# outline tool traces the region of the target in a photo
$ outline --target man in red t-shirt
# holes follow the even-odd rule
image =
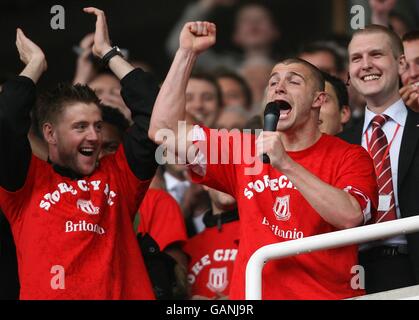
[[[180,36],[180,47],[154,106],[149,132],[149,136],[160,144],[164,142],[162,129],[173,129],[178,144],[173,144],[173,133],[166,139],[165,146],[191,164],[191,173],[194,180],[234,196],[237,200],[240,217],[240,243],[230,291],[230,299],[243,299],[245,292],[245,268],[250,257],[259,248],[266,245],[358,226],[369,220],[377,202],[377,190],[372,162],[368,154],[360,147],[348,144],[337,138],[323,134],[318,129],[319,110],[325,99],[324,80],[318,69],[305,61],[297,59],[288,59],[274,66],[268,83],[267,102],[284,101],[290,106],[287,110],[281,110],[275,132],[263,132],[257,139],[251,134],[219,132],[207,128],[177,123],[185,117],[185,86],[197,56],[215,43],[215,25],[207,22],[192,22],[185,25]],[[321,251],[269,262],[263,269],[262,298],[267,299],[340,299],[363,294],[362,290],[351,288],[351,268],[358,263],[356,245],[342,248]],[[270,159],[270,164],[262,164],[258,157],[266,153]]]
[[[206,187],[211,199],[211,210],[205,213],[203,220],[205,227],[204,231],[189,239],[182,248],[189,257],[188,276],[188,280],[190,287],[190,295],[192,299],[222,299],[229,296],[230,286],[234,265],[238,250],[239,236],[239,224],[236,200],[231,196],[225,193]]]
[[[158,83],[140,69],[135,69],[119,55],[116,48],[111,48],[104,13],[96,8],[86,8],[85,12],[97,15],[94,51],[121,80],[122,94],[126,103],[137,115],[117,152],[98,161],[102,138],[101,126],[102,120],[99,100],[89,87],[78,85],[74,86],[62,85],[45,95],[35,113],[48,146],[49,162],[44,162],[32,154],[27,136],[30,124],[29,114],[35,99],[35,84],[46,68],[45,56],[40,48],[25,36],[21,30],[17,31],[17,46],[21,59],[27,65],[18,78],[6,83],[0,97],[0,120],[1,150],[8,150],[0,160],[0,205],[10,223],[16,244],[21,288],[20,299],[153,299],[154,295],[132,226],[134,216],[154,174],[156,166],[154,158],[155,146],[146,135],[153,103],[158,91]]]

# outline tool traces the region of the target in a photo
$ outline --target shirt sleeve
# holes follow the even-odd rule
[[[194,144],[198,147],[199,151],[194,161],[188,165],[189,171],[193,182],[206,185],[217,190],[227,193],[235,197],[237,182],[237,176],[236,165],[243,165],[244,161],[243,155],[248,153],[245,149],[246,146],[252,147],[253,143],[245,143],[243,136],[239,131],[235,132],[227,132],[227,130],[222,130],[210,129],[205,127],[195,126],[193,129],[193,136]]]
[[[24,207],[28,206],[32,199],[31,195],[33,191],[35,181],[36,181],[39,176],[39,172],[45,175],[46,173],[45,166],[49,164],[37,158],[31,153],[31,158],[29,162],[29,166],[27,174],[27,178],[24,180],[24,184],[17,190],[10,191],[5,188],[0,187],[0,206],[4,214],[7,218],[10,223],[10,225],[14,226],[16,222],[22,223],[21,215]]]
[[[183,214],[176,200],[166,192],[162,190],[158,190],[150,189],[147,193],[140,207],[140,222],[138,228],[138,233],[148,233],[158,244],[161,251],[162,251],[168,246],[176,242],[184,243],[187,239],[186,229]]]
[[[112,175],[114,175],[118,182],[119,188],[119,196],[125,197],[123,202],[128,206],[128,212],[130,212],[130,218],[134,220],[135,215],[140,205],[143,200],[151,182],[151,179],[145,180],[139,179],[130,168],[125,152],[124,146],[121,143],[116,153],[105,157],[101,160],[100,165],[108,167]]]
[[[0,186],[9,191],[16,191],[24,185],[29,168],[31,157],[31,150],[27,135],[31,124],[30,117],[30,112],[36,100],[36,90],[35,85],[31,79],[23,76],[17,76],[4,84],[3,89],[0,94],[0,150],[2,150],[2,154],[0,158]]]
[[[364,224],[368,223],[371,219],[372,215],[376,214],[376,209],[378,205],[378,190],[376,181],[376,177],[372,160],[368,153],[361,147],[353,145],[341,160],[340,168],[335,186],[351,194],[359,203],[364,216]]]
[[[155,158],[155,151],[157,146],[148,136],[148,132],[153,106],[159,90],[158,83],[151,74],[145,72],[138,68],[132,71],[121,80],[121,94],[126,104],[131,111],[134,123],[125,135],[123,141],[127,160],[132,171],[139,179],[144,180],[150,179],[154,176],[157,166]]]

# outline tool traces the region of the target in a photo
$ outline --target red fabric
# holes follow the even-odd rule
[[[183,249],[190,257],[190,262],[188,266],[188,281],[191,286],[191,294],[203,296],[210,298],[216,298],[222,295],[228,297],[234,264],[238,249],[239,225],[239,221],[233,221],[228,223],[223,224],[221,231],[216,227],[207,228],[199,234],[188,240]]]
[[[175,199],[165,191],[156,189],[149,189],[145,196],[140,208],[140,222],[138,226],[138,233],[148,233],[158,244],[162,252],[167,246],[176,242],[182,243],[187,240],[187,234],[183,215],[179,206]]]
[[[122,145],[115,154],[102,159],[98,168],[92,175],[82,180],[75,181],[57,174],[49,164],[32,156],[28,177],[23,188],[17,192],[10,193],[0,189],[1,207],[11,224],[17,250],[21,288],[20,299],[154,299],[154,295],[133,228],[133,219],[137,209],[151,181],[141,181],[136,178],[128,166]],[[65,282],[59,281],[60,275],[64,275]],[[56,289],[59,284],[64,285],[64,289]],[[62,269],[64,273],[56,273]]]
[[[241,299],[245,298],[245,268],[250,257],[258,248],[270,244],[335,231],[335,227],[326,222],[309,204],[286,176],[268,164],[263,165],[262,173],[247,176],[245,170],[254,165],[238,164],[226,164],[216,165],[207,160],[206,175],[202,177],[191,170],[194,182],[202,183],[234,196],[238,203],[240,219],[240,246],[230,290],[230,299]],[[358,264],[357,255],[357,246],[348,246],[343,248],[321,251],[268,262],[263,270],[262,299],[341,299],[364,294],[363,290],[353,290],[350,285],[352,276],[351,268]],[[311,148],[298,152],[289,152],[290,157],[325,182],[341,189],[362,191],[362,197],[355,193],[353,194],[364,210],[367,201],[360,201],[361,197],[371,199],[373,209],[377,204],[377,189],[372,161],[367,152],[359,146],[349,144],[335,137],[324,135]],[[206,143],[196,142],[201,151],[215,158],[217,154],[225,155],[239,149],[236,144],[234,150],[231,143],[226,147],[212,130],[204,128],[207,139]],[[249,146],[249,138],[244,135],[240,138]],[[254,137],[251,137],[251,148],[254,154]],[[197,172],[198,167],[191,165],[191,169]]]

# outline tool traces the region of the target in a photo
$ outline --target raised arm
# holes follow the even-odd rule
[[[2,152],[0,159],[0,186],[9,191],[15,191],[19,189],[24,185],[29,167],[31,156],[31,149],[27,136],[30,126],[30,112],[35,102],[36,96],[36,90],[35,85],[47,67],[46,59],[43,52],[38,46],[25,36],[21,29],[17,29],[16,44],[21,59],[26,66],[19,76],[5,83],[0,94],[0,148]]]
[[[185,93],[192,69],[198,55],[213,45],[216,40],[216,28],[214,24],[207,22],[192,22],[185,24],[180,35],[180,45],[168,74],[161,88],[154,107],[150,125],[149,135],[152,140],[159,144],[163,143],[160,134],[163,130],[167,129],[174,133],[178,138],[178,122],[185,119]],[[175,149],[174,144],[169,142],[167,145],[170,151],[179,154],[184,154],[185,150]],[[190,132],[192,126],[187,124],[187,132]],[[190,140],[186,145],[187,150],[191,146]]]
[[[123,143],[127,159],[131,169],[138,178],[142,180],[147,180],[153,178],[157,165],[155,159],[155,151],[157,146],[148,138],[148,132],[152,110],[159,89],[158,83],[151,74],[145,72],[138,68],[136,69],[128,62],[123,58],[117,55],[112,58],[109,62],[109,67],[113,72],[121,81],[122,90],[121,94],[126,104],[131,111],[133,118],[134,124],[124,137]],[[105,14],[101,10],[94,8],[84,8],[85,12],[96,15],[96,28],[94,38],[94,44],[92,50],[95,55],[101,58],[112,49],[109,37]]]
[[[108,28],[105,14],[103,11],[93,7],[90,7],[82,9],[87,13],[96,15],[96,21],[94,39],[94,43],[92,49],[93,54],[100,58],[101,58],[112,49],[111,42],[109,36]],[[116,56],[109,61],[109,66],[113,73],[121,80],[130,72],[135,69],[132,65],[120,56]]]

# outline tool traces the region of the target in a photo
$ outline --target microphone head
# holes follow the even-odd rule
[[[270,114],[274,114],[274,115],[279,117],[280,111],[281,110],[286,110],[291,109],[291,107],[289,103],[283,100],[277,100],[268,103],[265,108],[264,115]]]

